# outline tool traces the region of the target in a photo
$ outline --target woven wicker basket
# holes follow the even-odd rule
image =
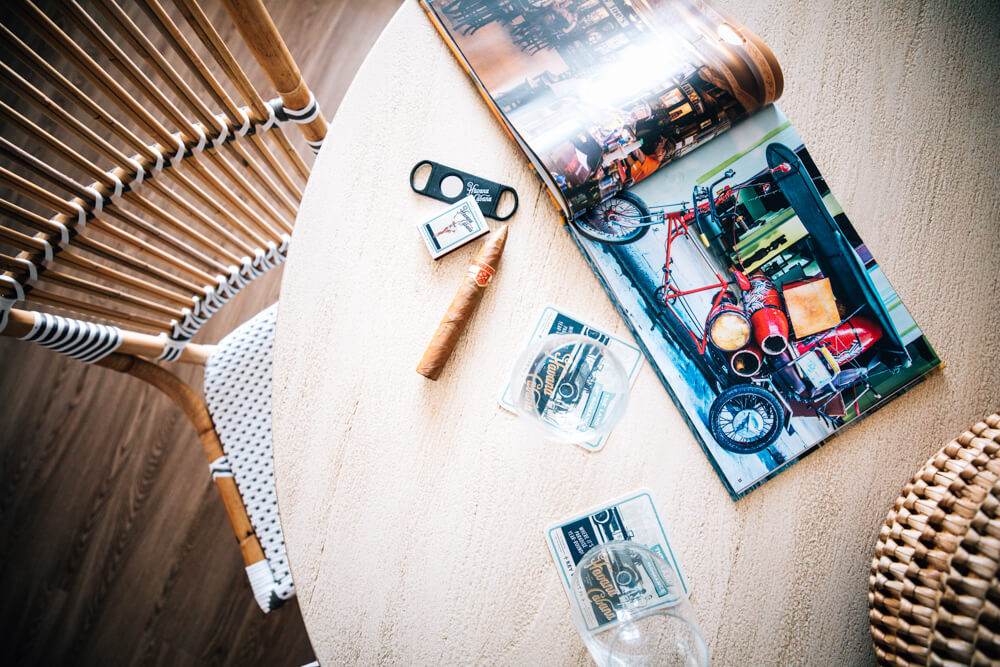
[[[995,414],[952,441],[927,462],[902,491],[881,530],[871,567],[869,591],[870,622],[876,654],[882,665],[1000,664],[1000,502],[1000,414]]]

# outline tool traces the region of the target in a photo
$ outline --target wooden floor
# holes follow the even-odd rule
[[[0,621],[8,664],[157,665],[299,665],[314,659],[295,601],[264,617],[253,600],[234,539],[192,427],[166,398],[137,380],[74,361],[27,343],[0,337],[0,560],[3,570]],[[274,18],[328,117],[332,116],[360,63],[401,0],[266,0]],[[277,298],[280,270],[263,278],[221,311],[202,332],[209,343]],[[204,0],[206,10],[220,28],[226,24],[216,3]],[[252,62],[232,33],[227,42],[243,63]],[[181,376],[200,389],[197,369],[178,366]]]

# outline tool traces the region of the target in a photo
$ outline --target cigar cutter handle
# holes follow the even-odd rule
[[[412,169],[410,175],[410,185],[415,192],[444,202],[453,203],[470,195],[474,197],[484,216],[501,221],[509,219],[518,209],[518,199],[516,191],[511,187],[429,160],[421,160]],[[497,210],[501,196],[509,192],[513,198],[513,208],[502,217],[497,215]],[[432,169],[425,184],[418,188],[415,181],[417,171],[428,164]]]

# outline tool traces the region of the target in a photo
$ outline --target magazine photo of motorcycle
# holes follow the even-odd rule
[[[773,53],[750,29],[703,0],[420,0],[493,111],[528,157],[560,210],[570,232],[734,500],[741,497],[843,429],[909,388],[941,363],[841,207],[795,129],[774,103],[783,90],[783,76]]]
[[[771,106],[630,189],[608,199],[572,221],[573,234],[642,345],[734,496],[742,494],[815,447],[836,431],[874,409],[918,380],[940,362],[843,212],[797,134],[778,109]]]

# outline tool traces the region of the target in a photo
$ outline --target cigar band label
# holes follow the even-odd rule
[[[495,273],[495,269],[487,264],[481,262],[473,261],[470,265],[468,270],[478,287],[484,287],[490,283]]]

